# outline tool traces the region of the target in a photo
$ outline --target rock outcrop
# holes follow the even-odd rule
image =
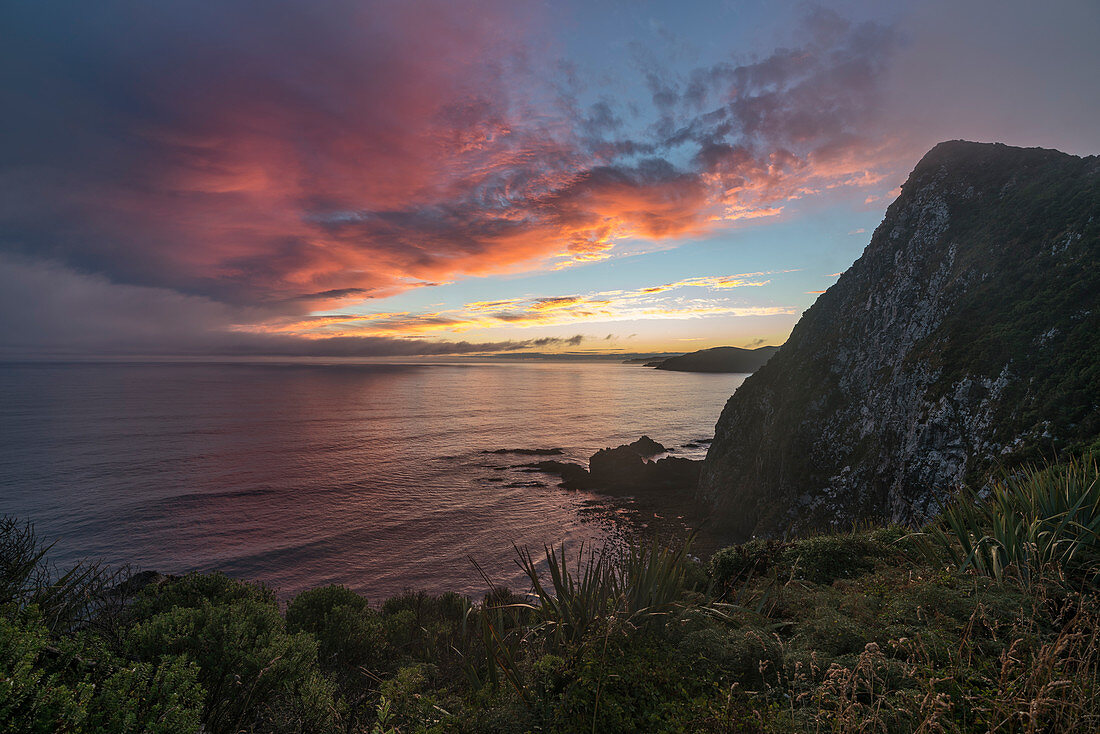
[[[1054,151],[955,141],[936,146],[916,167],[860,258],[802,317],[780,350],[740,387],[724,408],[702,471],[698,492],[737,537],[840,524],[868,516],[914,522],[935,513],[949,493],[965,483],[981,486],[995,468],[1094,444],[1100,434],[1100,158],[1081,158]]]
[[[639,440],[613,448],[601,449],[591,456],[588,469],[573,463],[550,460],[521,465],[521,469],[557,475],[562,479],[561,486],[570,489],[591,489],[596,491],[629,493],[652,490],[686,490],[688,495],[697,484],[702,462],[676,457],[666,457],[653,461],[647,459],[668,450],[663,445],[643,435]]]

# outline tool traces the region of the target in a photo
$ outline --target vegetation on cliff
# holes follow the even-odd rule
[[[720,551],[703,564],[682,548],[644,545],[579,555],[554,547],[542,554],[518,551],[532,588],[527,595],[492,586],[481,600],[408,592],[374,607],[351,590],[333,586],[305,591],[281,610],[270,590],[215,574],[169,578],[147,573],[124,582],[92,566],[59,575],[45,563],[45,550],[29,527],[9,519],[0,524],[0,730],[23,732],[221,732],[808,731],[1088,731],[1100,727],[1100,503],[1097,464],[1084,461],[1009,478],[990,499],[957,504],[944,521],[916,533],[893,525],[782,542],[761,539]]]

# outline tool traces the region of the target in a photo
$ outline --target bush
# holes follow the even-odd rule
[[[249,583],[233,579],[221,572],[205,573],[191,573],[165,584],[149,584],[133,601],[129,610],[134,619],[144,619],[177,608],[199,608],[210,605],[218,605],[244,601],[252,601],[262,604],[276,606],[274,593],[262,585]]]
[[[309,634],[288,634],[275,604],[250,597],[216,605],[208,601],[192,607],[176,606],[133,627],[129,639],[129,651],[140,660],[153,661],[164,655],[183,655],[199,665],[199,681],[208,692],[202,717],[206,729],[215,734],[232,734],[241,730],[324,732],[332,729],[334,718],[333,688],[318,671],[316,642]],[[188,582],[184,597],[198,585]]]
[[[780,664],[782,659],[781,649],[773,635],[761,629],[751,627],[730,629],[713,626],[686,634],[679,644],[679,654],[691,665],[700,665],[735,681],[748,689],[759,688],[763,683],[763,672]]]
[[[106,654],[104,650],[87,646],[83,637],[66,638],[52,645],[46,626],[31,611],[22,621],[0,616],[0,730],[15,732],[78,732],[171,734],[198,730],[203,690],[197,683],[198,668],[180,657],[164,656],[158,664],[125,662]]]
[[[827,584],[842,578],[850,578],[872,568],[874,564],[871,556],[877,549],[864,534],[845,534],[813,536],[795,541],[785,548],[780,557],[781,562],[792,569],[796,578],[802,578],[814,583]]]
[[[780,541],[755,539],[746,543],[724,548],[714,553],[707,565],[708,573],[717,589],[726,590],[732,586],[766,574],[776,561],[783,545]]]
[[[391,667],[393,655],[387,643],[383,622],[378,614],[369,607],[365,598],[342,586],[327,586],[302,592],[289,603],[286,613],[287,630],[291,633],[308,633],[317,640],[319,647],[319,660],[323,671],[340,676],[342,685],[356,687],[367,684],[364,670],[377,675]]]

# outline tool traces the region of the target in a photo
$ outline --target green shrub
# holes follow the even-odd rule
[[[0,730],[15,732],[82,732],[108,734],[168,734],[198,730],[203,690],[197,683],[198,669],[183,658],[164,656],[158,664],[128,662],[112,657],[100,646],[87,646],[83,636],[74,636],[51,642],[47,628],[36,616],[37,610],[31,609],[22,621],[0,616]]]
[[[9,731],[52,733],[80,731],[94,690],[93,682],[81,680],[67,685],[60,673],[48,670],[40,661],[48,645],[48,632],[44,626],[36,622],[23,624],[0,615],[0,730]]]
[[[208,601],[191,607],[176,606],[133,627],[128,641],[131,654],[148,662],[167,654],[185,656],[199,665],[199,681],[207,692],[203,716],[204,726],[214,734],[230,734],[243,730],[323,732],[332,729],[334,715],[333,690],[317,668],[317,643],[309,634],[288,634],[274,602],[250,597],[216,605]],[[188,581],[187,593],[201,585]]]
[[[712,674],[718,674],[751,689],[759,688],[764,682],[764,672],[782,663],[781,649],[774,635],[762,629],[751,627],[728,629],[717,626],[712,626],[686,634],[679,644],[678,651],[689,665],[700,666]]]
[[[123,665],[96,687],[96,694],[89,706],[85,731],[107,734],[173,734],[198,730],[200,725],[201,703],[205,693],[197,681],[198,668],[183,658],[166,657],[158,666],[146,662]]]
[[[695,731],[689,720],[700,712],[697,697],[710,691],[702,677],[692,675],[690,669],[680,663],[673,647],[651,635],[636,635],[585,646],[570,668],[559,698],[549,701],[547,729],[552,731],[616,733],[629,732]]]
[[[251,601],[272,606],[276,604],[274,592],[260,584],[249,583],[234,579],[220,572],[207,573],[191,573],[167,583],[147,586],[133,601],[130,608],[131,616],[136,619],[143,619],[177,608],[199,608],[210,605],[228,604],[241,601]]]
[[[389,703],[389,714],[398,731],[421,730],[429,723],[439,723],[444,712],[430,693],[430,682],[436,672],[431,664],[420,663],[400,668],[394,676],[381,684],[379,692],[383,700]]]
[[[716,588],[720,591],[728,589],[732,586],[765,575],[776,561],[783,547],[781,541],[754,539],[746,543],[723,548],[713,554],[707,565],[707,570]]]
[[[338,677],[343,688],[360,688],[371,684],[371,675],[375,676],[392,667],[393,653],[387,642],[384,625],[380,615],[369,607],[365,598],[341,586],[327,586],[302,592],[289,603],[286,613],[287,632],[294,633],[304,632],[312,635],[318,641],[321,670]]]
[[[820,535],[796,540],[784,549],[780,557],[781,563],[791,568],[794,576],[819,584],[828,584],[838,579],[851,578],[874,567],[873,555],[878,550],[864,534],[852,534]]]

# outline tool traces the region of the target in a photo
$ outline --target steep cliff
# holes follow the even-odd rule
[[[769,534],[872,517],[914,521],[934,513],[944,498],[963,483],[981,483],[993,468],[1088,444],[1100,437],[1100,157],[1079,158],[1055,151],[953,141],[936,146],[919,162],[858,261],[802,316],[788,340],[763,367],[747,379],[725,406],[702,472],[699,491],[735,535]]]

